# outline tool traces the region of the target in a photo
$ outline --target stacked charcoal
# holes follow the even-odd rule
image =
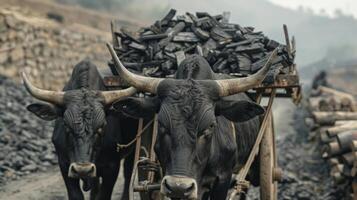
[[[149,27],[143,28],[136,32],[131,32],[123,28],[119,30],[112,23],[113,42],[114,47],[119,57],[124,63],[126,67],[136,72],[155,77],[168,77],[175,73],[177,67],[184,58],[191,54],[198,54],[204,56],[211,66],[214,72],[241,76],[245,76],[254,73],[262,67],[265,63],[270,54],[275,48],[279,48],[278,56],[274,62],[273,70],[269,75],[275,75],[279,73],[289,73],[288,67],[293,64],[294,56],[294,51],[288,47],[266,37],[260,32],[255,32],[253,27],[243,27],[237,24],[233,24],[228,22],[229,13],[213,16],[205,12],[198,12],[194,15],[190,13],[175,16],[177,12],[173,9],[162,19],[157,21]],[[294,49],[294,41],[291,48]]]
[[[347,93],[323,86],[319,86],[316,90],[313,90],[309,99],[309,105],[308,105],[311,116],[311,118],[306,118],[306,123],[310,128],[312,135],[310,136],[317,138],[319,142],[321,154],[330,166],[330,174],[337,184],[345,188],[347,196],[356,199],[357,197],[357,178],[356,180],[357,171],[357,104],[353,96]],[[344,186],[349,185],[349,187]]]
[[[57,163],[57,159],[55,156],[53,146],[51,142],[52,128],[50,123],[39,119],[26,110],[26,105],[33,101],[33,98],[27,93],[22,85],[19,85],[8,79],[0,75],[0,185],[5,184],[8,180],[12,180],[33,172],[45,170],[47,168],[52,166]]]

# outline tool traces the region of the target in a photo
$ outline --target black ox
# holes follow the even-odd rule
[[[260,124],[258,116],[266,112],[261,106],[253,102],[244,92],[254,87],[262,82],[270,68],[272,59],[276,54],[275,50],[264,67],[255,74],[246,78],[225,79],[219,80],[218,75],[214,74],[206,60],[200,56],[192,56],[185,59],[178,68],[175,79],[165,79],[139,76],[128,71],[122,64],[116,55],[112,47],[108,45],[111,54],[121,77],[138,90],[157,94],[156,98],[139,98],[129,97],[116,104],[116,108],[133,117],[147,117],[157,112],[158,118],[158,135],[155,146],[155,150],[165,175],[161,182],[161,194],[174,199],[207,199],[216,200],[225,199],[230,186],[232,173],[236,170],[240,169],[246,160],[257,136]]]
[[[91,199],[100,200],[107,200],[111,199],[112,190],[118,175],[120,159],[130,151],[119,153],[116,152],[116,142],[125,143],[131,140],[129,132],[135,132],[137,125],[137,120],[125,118],[114,112],[111,108],[112,103],[124,97],[130,96],[136,92],[134,88],[112,91],[104,91],[106,90],[96,66],[86,59],[75,66],[70,79],[62,91],[51,91],[40,89],[31,84],[25,73],[22,73],[25,87],[32,96],[47,103],[33,103],[26,108],[39,117],[45,120],[56,120],[52,140],[57,153],[61,172],[67,189],[68,197],[71,200],[83,200],[84,196],[80,188],[80,178],[83,182],[83,191],[91,190]],[[128,200],[128,190],[133,160],[129,159],[125,161],[125,184],[124,193],[121,199]]]

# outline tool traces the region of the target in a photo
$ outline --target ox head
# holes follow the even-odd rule
[[[63,151],[68,157],[70,164],[68,176],[74,178],[96,177],[96,167],[94,163],[100,149],[106,129],[106,110],[111,106],[112,102],[116,101],[124,97],[130,96],[136,92],[135,88],[130,88],[122,90],[110,91],[100,91],[83,88],[74,90],[62,91],[51,91],[38,88],[31,83],[25,73],[22,73],[23,82],[27,90],[33,97],[47,103],[35,103],[27,106],[27,109],[42,119],[50,121],[58,118],[62,119],[56,122],[55,130],[64,135],[66,147]]]
[[[157,113],[158,117],[158,135],[155,146],[155,150],[159,160],[165,172],[165,176],[162,181],[161,186],[161,192],[168,197],[180,199],[197,199],[200,192],[202,174],[207,170],[208,164],[215,160],[218,162],[217,153],[213,154],[216,140],[220,133],[222,128],[217,122],[218,117],[223,116],[232,121],[238,122],[242,122],[264,113],[264,109],[257,104],[250,101],[225,101],[221,98],[251,89],[263,81],[271,65],[271,61],[276,56],[276,50],[271,56],[266,65],[254,75],[244,78],[220,80],[194,80],[166,79],[146,77],[136,75],[128,71],[122,64],[116,55],[112,47],[108,45],[110,51],[118,71],[127,82],[139,90],[156,94],[158,95],[153,98],[136,98],[130,97],[113,104],[114,107],[120,109],[129,116],[136,117],[145,117]],[[219,152],[234,154],[236,149],[231,139],[230,144],[226,142],[227,148],[227,152]]]

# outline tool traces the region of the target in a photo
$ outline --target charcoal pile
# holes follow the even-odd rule
[[[4,184],[9,180],[19,179],[22,176],[33,172],[46,170],[47,167],[50,167],[57,163],[57,159],[54,153],[54,149],[50,139],[52,134],[52,127],[49,123],[39,119],[26,110],[26,105],[33,102],[33,98],[26,92],[23,86],[15,83],[9,79],[8,79],[0,75],[0,185]]]
[[[334,181],[339,187],[344,188],[345,196],[346,199],[357,199],[357,179],[355,178],[357,174],[357,102],[351,94],[336,90],[335,89],[323,86],[320,86],[311,92],[308,102],[308,109],[311,115],[305,119],[306,123],[310,128],[310,138],[314,138],[318,141],[322,158],[326,160],[330,168],[330,174]]]
[[[245,76],[254,73],[262,67],[273,50],[278,48],[278,56],[274,62],[273,72],[270,73],[270,77],[280,73],[289,73],[288,68],[293,64],[295,55],[295,44],[294,40],[287,46],[270,39],[261,32],[256,32],[253,27],[243,27],[238,24],[228,23],[229,13],[225,13],[213,16],[205,12],[198,12],[195,14],[187,13],[183,15],[176,15],[176,10],[171,9],[167,15],[162,19],[157,21],[149,27],[142,28],[137,32],[131,32],[121,27],[119,31],[114,22],[112,23],[113,45],[119,58],[123,61],[125,66],[135,72],[155,77],[169,77],[173,75],[181,61],[187,56],[191,54],[198,54],[204,56],[211,66],[214,72],[234,75],[239,76]],[[116,70],[112,70],[114,74]],[[286,35],[288,39],[287,30]]]

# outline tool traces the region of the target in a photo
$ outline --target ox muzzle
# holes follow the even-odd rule
[[[95,164],[91,163],[71,163],[69,169],[68,173],[68,177],[73,178],[92,178],[96,177],[96,168]]]
[[[183,176],[165,176],[162,181],[161,184],[161,190],[160,192],[164,195],[170,198],[187,199],[193,200],[197,199],[197,195],[198,191],[197,187],[197,183],[195,179]]]

